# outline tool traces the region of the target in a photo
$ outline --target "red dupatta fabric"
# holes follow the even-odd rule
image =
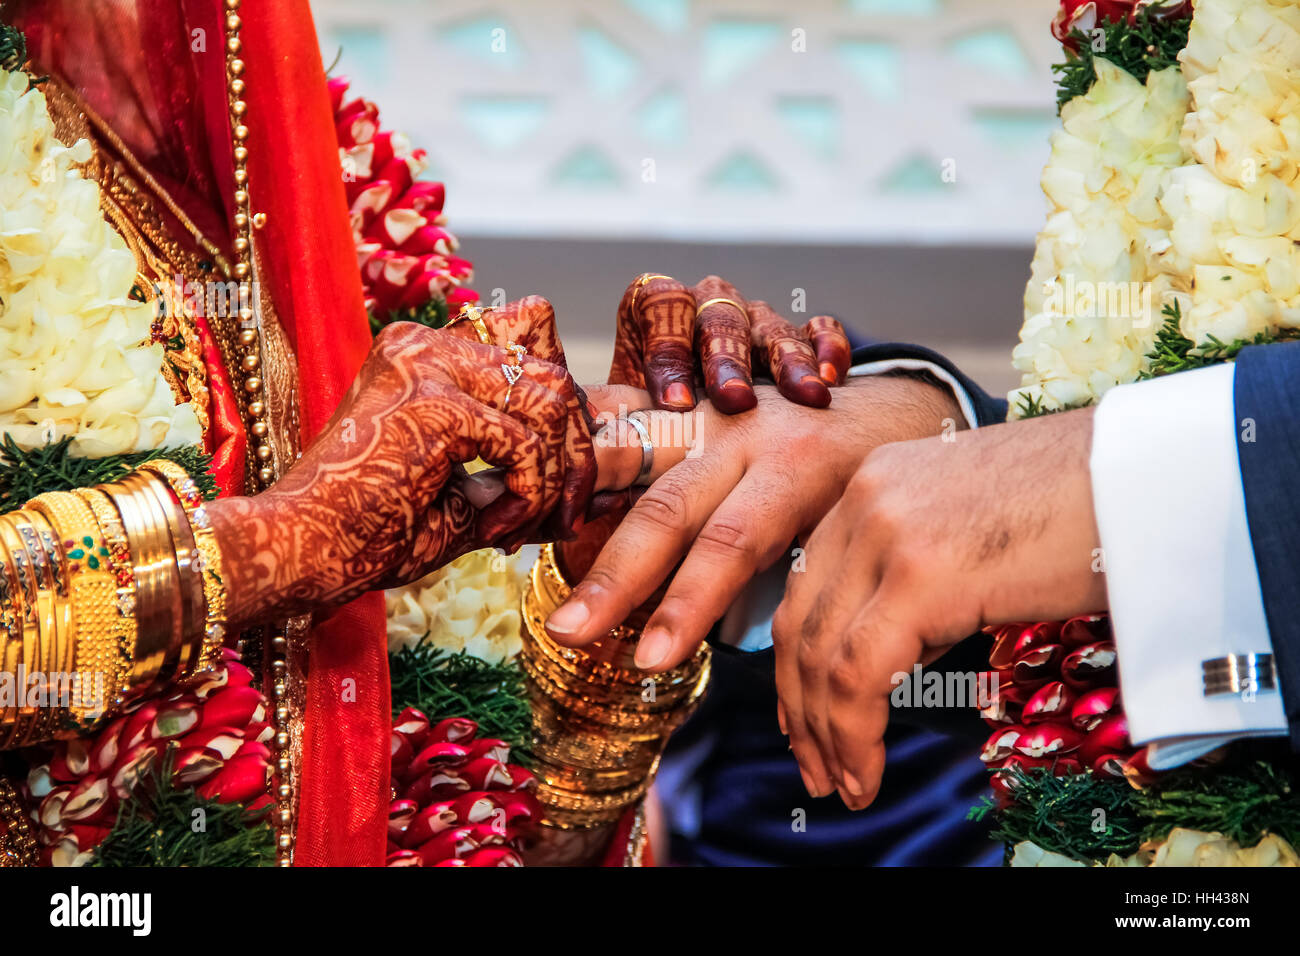
[[[326,84],[307,0],[243,0],[239,10],[245,67],[251,206],[268,219],[255,236],[265,267],[261,276],[294,348],[298,362],[303,444],[315,439],[355,376],[370,344]],[[209,238],[228,247],[232,234],[233,158],[225,92],[224,5],[220,0],[22,0],[5,6],[4,16],[26,32],[34,65],[67,81],[105,119],[129,149]],[[312,630],[297,818],[296,865],[383,865],[389,788],[390,691],[382,594],[364,596],[316,625]]]

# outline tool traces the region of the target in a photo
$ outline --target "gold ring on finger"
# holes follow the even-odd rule
[[[491,346],[495,343],[481,316],[486,312],[494,310],[490,307],[478,307],[465,304],[458,313],[447,325],[451,326],[462,320],[469,320],[482,344]]]
[[[747,308],[731,298],[719,297],[707,300],[697,308],[697,318],[709,307],[716,304],[727,304],[738,310],[742,315],[748,318],[748,312]]]
[[[636,301],[641,289],[651,281],[658,279],[667,279],[671,281],[672,277],[662,274],[644,273],[635,280],[630,306],[631,310],[635,311]]]

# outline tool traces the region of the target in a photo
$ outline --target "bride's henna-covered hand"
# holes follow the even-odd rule
[[[495,346],[504,347],[515,345],[524,348],[529,356],[567,370],[567,362],[557,325],[556,315],[552,304],[542,296],[532,295],[497,308],[473,309]],[[580,501],[585,509],[593,479],[588,468],[577,467],[576,462],[587,452],[576,443],[588,438],[589,432],[575,426],[569,429],[565,449],[565,504],[568,509],[561,513],[554,524],[557,532],[551,537],[568,537],[574,520],[581,512],[573,510]],[[455,316],[440,332],[469,341],[481,342],[477,328],[466,318]],[[588,405],[583,390],[575,386],[570,412],[578,420]],[[593,424],[589,416],[585,416],[589,427]]]
[[[495,345],[504,347],[512,343],[523,346],[531,356],[567,369],[567,363],[558,330],[554,309],[547,299],[539,295],[532,295],[497,308],[477,308],[473,310],[487,330]],[[481,341],[473,324],[465,318],[453,316],[441,332],[470,341]]]
[[[532,537],[567,534],[586,507],[595,478],[594,452],[576,387],[563,367],[525,355],[521,375],[511,389],[500,366],[516,363],[512,352],[409,323],[396,323],[382,331],[341,407],[293,468],[273,488],[254,498],[223,499],[208,506],[224,554],[230,618],[238,623],[265,613],[290,614],[344,602],[366,591],[410,581],[468,551],[494,545],[512,549]],[[479,457],[504,469],[505,493],[476,507],[476,484],[460,465]]]
[[[787,399],[806,406],[827,407],[832,399],[827,387],[842,384],[850,362],[851,347],[840,323],[829,316],[815,316],[802,328],[795,327],[764,302],[747,301],[736,287],[714,275],[689,288],[672,277],[646,274],[631,283],[619,306],[616,346],[609,382],[649,390],[655,408],[686,412],[695,406],[694,390],[701,382],[714,408],[732,415],[756,407],[751,369],[755,363],[769,375]]]

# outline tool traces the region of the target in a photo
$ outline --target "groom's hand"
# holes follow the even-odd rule
[[[655,454],[659,468],[675,454],[677,462],[649,487],[614,532],[570,598],[547,622],[548,632],[560,643],[579,646],[592,642],[622,622],[672,575],[672,582],[644,628],[635,660],[650,671],[672,668],[690,654],[753,577],[789,554],[796,538],[809,532],[835,502],[867,453],[883,443],[930,435],[956,427],[962,416],[949,391],[911,378],[881,376],[849,380],[829,409],[811,409],[788,402],[769,386],[756,389],[758,408],[753,414],[726,417],[707,403],[685,416],[659,412],[655,430],[662,436],[681,436],[693,442],[691,455],[683,448],[661,447]],[[599,406],[603,397],[593,388],[590,398]]]
[[[1094,572],[1099,548],[1088,463],[1092,431],[1092,411],[1079,411],[948,436],[885,446],[871,453],[807,542],[805,571],[789,574],[786,595],[773,620],[781,725],[788,735],[810,793],[821,797],[837,789],[850,808],[865,808],[877,793],[885,757],[883,739],[895,675],[930,660],[983,625],[1020,620],[1057,620],[1105,606],[1104,574]]]

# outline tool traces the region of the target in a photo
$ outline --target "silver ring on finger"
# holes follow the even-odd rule
[[[633,482],[633,486],[648,486],[651,482],[650,478],[653,468],[655,451],[647,424],[641,412],[633,412],[628,415],[625,420],[636,432],[640,440],[642,452],[642,459],[640,471]]]

